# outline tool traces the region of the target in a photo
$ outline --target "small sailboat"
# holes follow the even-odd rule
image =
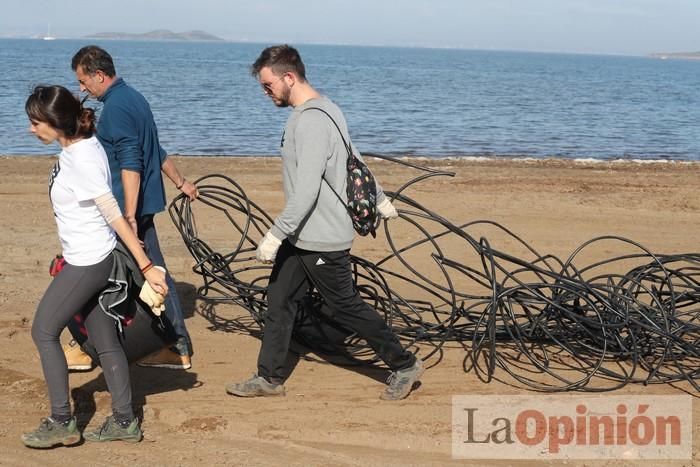
[[[50,23],[48,23],[47,31],[47,35],[43,36],[43,38],[42,39],[46,41],[51,41],[56,39],[56,37],[52,36],[50,30]]]

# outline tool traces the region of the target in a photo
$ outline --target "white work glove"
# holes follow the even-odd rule
[[[139,298],[148,305],[156,316],[160,316],[165,311],[165,307],[164,303],[165,297],[161,294],[152,288],[148,281],[144,281],[144,283],[139,294]],[[160,266],[154,266],[154,267],[165,272],[164,268]]]
[[[256,257],[258,261],[268,264],[274,262],[278,250],[282,242],[269,231],[268,231],[260,242],[256,251]]]
[[[377,208],[380,214],[383,219],[394,219],[398,217],[398,213],[397,211],[387,196],[382,202],[377,205]]]

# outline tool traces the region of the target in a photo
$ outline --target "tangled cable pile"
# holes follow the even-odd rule
[[[380,312],[408,346],[418,343],[433,347],[425,359],[440,351],[446,343],[457,342],[469,350],[464,364],[486,382],[496,377],[540,391],[608,391],[631,383],[669,383],[686,380],[700,392],[700,254],[659,255],[628,239],[612,236],[594,238],[580,246],[565,260],[541,253],[504,227],[491,221],[476,221],[457,225],[403,194],[410,186],[429,177],[454,175],[382,156],[367,154],[425,172],[393,192],[386,192],[399,211],[400,218],[383,225],[387,256],[373,260],[352,256],[354,277],[363,299]],[[204,278],[197,294],[211,305],[221,301],[235,303],[247,309],[255,322],[262,327],[266,308],[266,287],[271,267],[255,262],[257,243],[272,225],[272,219],[231,177],[211,174],[196,181],[201,198],[193,204],[182,194],[169,205],[170,215],[196,263],[193,270]],[[339,352],[363,361],[375,361],[371,351],[355,335],[333,324],[320,297],[312,293],[300,305],[294,338],[315,349]],[[585,266],[575,262],[583,251],[601,259]],[[215,216],[226,218],[231,228],[222,230]],[[213,306],[208,306],[205,317],[216,322]],[[620,251],[620,256],[602,257],[599,252]],[[506,247],[495,248],[495,240]]]

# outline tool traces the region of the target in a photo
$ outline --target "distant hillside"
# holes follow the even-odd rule
[[[691,52],[669,53],[655,53],[651,54],[652,57],[662,59],[683,59],[696,60],[700,60],[700,51],[696,52]]]
[[[97,39],[139,40],[157,40],[180,41],[222,41],[223,39],[203,31],[189,31],[177,33],[167,30],[156,30],[138,34],[118,32],[103,32],[85,36],[86,38]]]

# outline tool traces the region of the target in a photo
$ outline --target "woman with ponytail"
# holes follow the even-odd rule
[[[114,251],[117,247],[117,235],[128,249],[152,289],[163,295],[168,294],[164,270],[153,266],[121,212],[111,190],[111,175],[105,151],[95,136],[94,110],[83,108],[80,101],[66,88],[59,86],[37,86],[26,101],[25,109],[30,121],[30,131],[45,144],[58,143],[62,149],[49,178],[49,193],[66,264],[62,271],[53,279],[38,306],[32,326],[32,337],[38,350],[51,404],[51,415],[42,420],[37,430],[22,435],[23,444],[34,449],[79,443],[82,438],[69,402],[68,369],[59,338],[62,331],[76,313],[80,312],[85,326],[96,348],[112,400],[112,414],[97,431],[84,434],[87,441],[121,440],[138,443],[143,437],[131,405],[131,392],[128,363],[120,342],[115,319],[101,305],[101,300],[116,261]]]

